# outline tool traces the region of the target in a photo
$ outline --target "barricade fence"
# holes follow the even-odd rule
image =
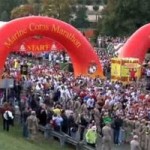
[[[84,142],[75,139],[68,135],[62,132],[58,132],[53,130],[50,126],[45,126],[39,125],[39,130],[43,132],[44,133],[44,137],[47,139],[48,138],[57,138],[59,141],[61,146],[65,146],[66,144],[70,144],[76,147],[74,148],[77,150],[93,150],[95,149],[89,146],[83,141]]]

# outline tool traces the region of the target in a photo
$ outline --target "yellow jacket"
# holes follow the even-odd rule
[[[88,130],[85,136],[86,136],[86,142],[90,144],[95,144],[96,142],[97,136],[97,132],[91,129],[88,129]]]

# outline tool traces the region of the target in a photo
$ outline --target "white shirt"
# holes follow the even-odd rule
[[[8,120],[7,114],[8,112],[9,117],[12,119],[15,117],[13,116],[11,111],[5,111],[5,113],[3,115],[4,119]]]
[[[94,99],[92,98],[88,98],[87,103],[87,107],[93,108],[94,106]]]
[[[133,140],[130,142],[131,150],[141,150],[139,142],[135,140]]]
[[[150,69],[147,69],[146,72],[146,74],[149,78],[150,76]]]

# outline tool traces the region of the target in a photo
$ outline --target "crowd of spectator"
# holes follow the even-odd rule
[[[103,65],[104,73],[108,79],[92,78],[81,76],[75,79],[72,72],[61,70],[60,63],[71,62],[69,57],[64,51],[60,52],[54,51],[36,56],[31,54],[21,53],[13,53],[8,57],[5,65],[4,78],[10,78],[14,79],[14,88],[10,89],[7,94],[5,90],[1,90],[0,97],[1,95],[1,103],[3,107],[1,111],[3,115],[3,129],[9,131],[9,124],[14,125],[13,121],[10,122],[8,113],[12,112],[11,117],[12,121],[14,117],[19,116],[18,120],[21,124],[23,129],[23,136],[27,138],[31,137],[34,138],[37,132],[38,125],[48,126],[54,129],[55,131],[67,134],[71,137],[77,140],[83,141],[85,140],[88,145],[95,147],[99,145],[97,141],[98,137],[100,137],[101,141],[102,150],[111,150],[113,143],[117,145],[128,143],[131,141],[131,150],[137,150],[133,147],[140,147],[144,150],[150,150],[150,96],[149,92],[145,90],[145,85],[141,82],[135,82],[125,85],[119,82],[111,82],[110,75],[111,59],[114,55],[114,51],[102,50],[110,44],[124,43],[127,38],[117,38],[115,39],[108,37],[103,38],[99,37],[98,41],[100,47],[96,48],[97,53],[99,56]],[[25,64],[28,66],[28,71],[27,75],[21,75],[20,72],[21,65]],[[150,78],[150,67],[147,61],[147,65],[145,71],[145,75],[148,82]]]
[[[150,96],[148,92],[144,90],[144,86],[142,82],[134,82],[128,85],[125,85],[119,82],[113,82],[109,79],[92,78],[81,76],[75,79],[72,72],[60,70],[59,64],[60,62],[69,61],[69,57],[61,52],[60,56],[57,52],[53,52],[48,55],[37,57],[27,54],[11,54],[6,61],[5,70],[6,74],[4,77],[10,77],[14,79],[14,88],[9,90],[8,95],[3,97],[3,105],[2,114],[9,110],[13,113],[14,116],[19,116],[19,120],[23,128],[23,136],[27,138],[31,135],[35,135],[38,125],[49,126],[58,132],[62,132],[77,140],[85,140],[89,145],[93,147],[97,146],[97,140],[99,136],[102,140],[102,150],[111,150],[113,143],[117,145],[128,143],[131,141],[131,146],[137,145],[146,150],[150,150]],[[101,57],[104,66],[106,65],[110,67],[110,59],[112,56],[98,48],[98,52]],[[20,66],[24,64],[28,64],[28,75],[20,75]],[[4,129],[5,129],[8,118],[4,117]],[[105,74],[111,71],[108,69]],[[4,93],[3,89],[0,93]],[[114,41],[121,41],[118,39]]]

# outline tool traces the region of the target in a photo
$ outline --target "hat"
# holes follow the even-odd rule
[[[92,126],[91,129],[95,131],[97,130],[96,126]]]
[[[36,112],[35,111],[31,111],[31,115],[36,115]]]
[[[149,97],[148,93],[145,97],[146,99],[149,98]]]
[[[105,111],[104,116],[108,116],[109,114],[110,113],[106,112]]]
[[[138,139],[138,137],[139,136],[135,135],[134,134],[133,139]]]
[[[144,123],[147,121],[144,119],[142,119],[141,122]]]

